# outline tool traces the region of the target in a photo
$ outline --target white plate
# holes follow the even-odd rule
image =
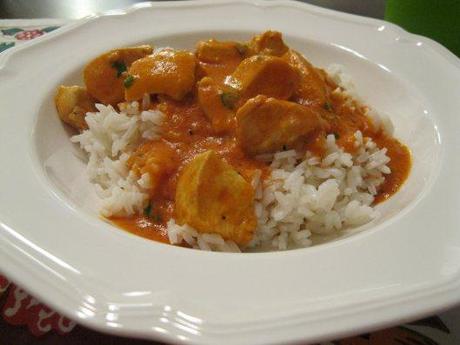
[[[460,233],[458,229],[460,150],[460,96],[460,64],[458,59],[434,42],[408,33],[388,23],[339,13],[294,2],[232,1],[210,1],[144,4],[127,10],[85,19],[2,55],[0,63],[0,158],[0,270],[45,303],[86,326],[110,333],[177,342],[208,344],[269,344],[302,340],[310,342],[340,337],[420,317],[460,302]],[[81,82],[80,69],[91,58],[108,49],[144,42],[191,49],[198,39],[210,37],[244,39],[269,28],[283,32],[287,42],[321,67],[335,61],[345,65],[356,81],[358,91],[368,103],[390,114],[396,126],[396,135],[412,149],[414,162],[410,178],[398,194],[380,206],[382,218],[360,233],[334,242],[303,250],[245,255],[201,252],[148,241],[116,229],[98,218],[86,192],[82,164],[68,140],[68,134],[56,116],[52,99],[56,86],[61,83]]]

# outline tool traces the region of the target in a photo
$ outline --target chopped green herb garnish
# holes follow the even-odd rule
[[[227,108],[232,110],[235,108],[235,104],[239,97],[239,95],[235,92],[224,92],[220,95],[222,104]]]
[[[238,52],[241,56],[244,56],[246,53],[248,49],[248,46],[245,44],[240,43],[236,43],[236,48]]]
[[[123,83],[125,88],[127,88],[131,87],[135,79],[134,76],[130,75],[129,74],[125,80],[124,79],[124,83]]]
[[[338,133],[334,132],[333,134],[335,138],[335,139],[339,139],[340,137],[340,135]]]
[[[127,68],[124,62],[122,61],[116,61],[112,63],[112,67],[117,70],[117,78],[119,78],[126,70],[127,72]]]
[[[161,223],[162,222],[162,218],[160,214],[158,213],[153,213],[153,207],[154,207],[153,203],[149,203],[147,207],[145,207],[143,212],[144,216],[149,218],[155,222],[157,223]]]
[[[149,217],[150,217],[151,212],[152,208],[152,204],[150,202],[146,208],[144,208],[143,214],[144,212],[144,216]]]
[[[326,101],[324,105],[324,109],[326,109],[328,111],[333,111],[333,107],[331,103],[327,101]]]

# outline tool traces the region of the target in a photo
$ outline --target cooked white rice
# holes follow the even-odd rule
[[[164,115],[159,111],[140,111],[138,101],[127,104],[121,104],[119,113],[111,106],[96,104],[97,112],[88,112],[85,118],[89,128],[78,135],[72,137],[71,142],[79,143],[81,147],[88,155],[87,173],[91,182],[95,184],[96,191],[101,200],[100,209],[101,214],[106,217],[113,216],[129,216],[143,211],[149,197],[143,190],[148,187],[149,175],[137,177],[127,169],[126,162],[130,153],[143,138],[152,140],[160,137],[159,129]]]
[[[320,159],[308,153],[303,157],[293,150],[276,153],[271,161],[272,174],[270,179],[263,185],[259,183],[256,190],[256,203],[255,208],[258,221],[258,227],[250,247],[261,247],[281,250],[297,247],[305,247],[312,244],[311,234],[328,235],[344,228],[362,225],[377,217],[377,212],[370,206],[374,200],[379,185],[384,182],[384,174],[390,173],[388,166],[389,159],[386,155],[386,149],[379,149],[370,138],[363,138],[359,130],[355,135],[355,145],[357,149],[355,154],[346,153],[336,143],[334,135],[327,135],[327,152],[324,158]]]
[[[344,73],[345,67],[339,64],[331,64],[326,70],[328,77],[339,86],[332,93],[337,93],[346,98],[350,106],[353,106],[352,102],[364,103],[357,91],[350,75]],[[388,115],[374,109],[368,107],[366,110],[366,114],[372,121],[376,128],[380,128],[388,135],[393,135],[394,129],[393,125]]]
[[[379,214],[371,206],[378,188],[384,181],[385,175],[391,172],[387,165],[390,160],[384,148],[380,149],[370,138],[365,138],[358,130],[355,134],[355,154],[349,154],[337,145],[334,135],[327,135],[327,152],[323,159],[313,156],[308,152],[303,156],[293,150],[284,151],[256,157],[269,163],[272,170],[271,177],[262,183],[259,172],[255,174],[252,184],[255,189],[255,208],[258,224],[253,240],[247,247],[241,248],[231,241],[225,241],[219,234],[201,234],[188,225],[178,225],[173,218],[166,224],[170,244],[186,244],[197,249],[228,252],[255,250],[282,250],[312,245],[312,235],[331,235],[347,228],[360,226],[376,218]],[[88,113],[86,118],[89,128],[70,139],[88,153],[88,174],[101,200],[100,211],[103,216],[127,216],[142,212],[148,201],[148,195],[145,191],[149,186],[149,174],[138,177],[128,170],[126,163],[130,153],[142,139],[155,139],[161,136],[160,127],[164,115],[159,111],[141,111],[137,102],[121,104],[119,113],[111,106],[97,105],[98,112]],[[351,102],[359,100],[350,78],[342,72],[342,66],[332,64],[327,73],[339,86],[334,92],[339,92]],[[376,126],[392,134],[393,128],[390,121],[381,117],[375,110],[369,110],[368,115]],[[149,107],[149,98],[143,97],[142,109]]]
[[[176,224],[174,219],[170,219],[167,224],[168,237],[171,244],[180,244],[185,243],[193,248],[198,249],[211,251],[234,252],[241,252],[241,249],[232,241],[225,241],[219,234],[201,233],[197,232],[196,230],[187,224],[181,225]]]

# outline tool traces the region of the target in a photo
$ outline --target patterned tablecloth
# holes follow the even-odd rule
[[[60,315],[38,301],[5,277],[0,275],[0,345],[50,344],[73,345],[79,344],[92,345],[109,344],[113,345],[122,344],[129,345],[154,344],[154,342],[116,337],[100,333],[87,329]],[[442,314],[380,331],[331,342],[323,344],[344,345],[460,345],[460,308],[455,308]],[[0,53],[5,50],[22,44],[27,41],[43,35],[65,25],[69,21],[50,19],[39,19],[35,20],[0,20]]]

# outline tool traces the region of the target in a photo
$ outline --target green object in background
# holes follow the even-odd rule
[[[441,43],[460,58],[460,0],[387,0],[385,15],[386,20],[401,26],[408,31],[417,34],[429,37]]]

